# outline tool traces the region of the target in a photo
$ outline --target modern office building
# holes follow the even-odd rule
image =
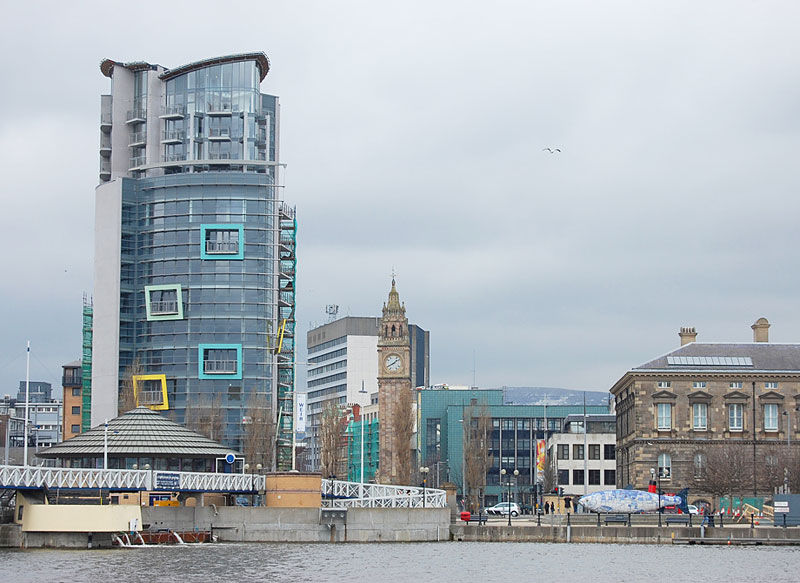
[[[752,325],[753,343],[698,343],[696,328],[684,327],[679,331],[682,346],[626,372],[610,389],[616,400],[617,432],[617,485],[646,488],[654,473],[664,491],[675,491],[689,486],[693,496],[735,491],[739,495],[770,495],[780,486],[800,487],[796,454],[798,447],[798,410],[800,406],[800,345],[769,343],[769,321],[762,317]]]
[[[563,494],[569,496],[579,496],[593,492],[616,488],[616,466],[615,455],[616,433],[615,429],[616,417],[612,414],[600,415],[594,414],[585,416],[588,430],[584,433],[584,416],[580,414],[571,414],[566,417],[562,432],[550,434],[547,445],[550,474],[545,481],[545,491],[550,491],[559,486]]]
[[[48,447],[62,440],[62,401],[52,397],[52,386],[49,382],[35,381],[20,381],[16,400],[11,402],[12,414],[23,419],[27,418],[29,424],[28,435],[28,446],[35,451],[43,447]]]
[[[182,424],[200,407],[217,415],[223,444],[240,449],[246,411],[256,403],[266,403],[279,426],[277,468],[290,469],[294,379],[295,211],[279,199],[279,99],[259,89],[271,66],[265,53],[255,52],[207,59],[170,69],[145,62],[102,61],[100,71],[111,80],[111,94],[101,96],[100,183],[96,190],[94,300],[91,382],[91,426],[117,416],[120,391],[132,387],[136,403],[164,412]]]
[[[506,470],[506,476],[511,476],[516,469],[520,474],[513,479],[512,500],[528,504],[532,503],[537,491],[537,440],[548,441],[553,435],[563,432],[567,416],[583,414],[583,405],[518,405],[506,403],[502,389],[473,389],[433,389],[417,391],[417,441],[419,465],[429,467],[428,484],[435,488],[447,480],[458,485],[461,497],[464,493],[463,467],[469,466],[470,451],[486,450],[487,463],[485,476],[472,478],[477,484],[485,507],[507,498],[507,478],[502,477],[501,470]],[[467,432],[464,427],[466,419],[473,428],[480,423],[479,418],[485,418],[486,434],[485,448],[479,443],[464,445]],[[608,406],[591,405],[585,407],[587,415],[609,414]]]
[[[307,441],[306,460],[309,465],[308,470],[317,471],[320,466],[319,428],[323,409],[327,403],[332,402],[344,409],[347,405],[357,404],[364,407],[377,402],[378,379],[378,348],[380,317],[363,317],[347,316],[311,329],[307,334],[308,359],[309,365],[307,377]],[[427,383],[429,376],[429,333],[416,325],[409,325],[409,334],[411,345],[411,374],[415,382]]]

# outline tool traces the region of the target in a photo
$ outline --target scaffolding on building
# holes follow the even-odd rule
[[[82,331],[82,359],[81,357],[82,382],[81,432],[88,431],[91,427],[91,406],[92,358],[93,324],[93,302],[91,297],[84,293],[83,300]]]
[[[278,283],[278,314],[279,336],[276,348],[278,416],[277,425],[277,461],[276,466],[279,471],[287,471],[293,469],[294,405],[296,378],[295,328],[296,323],[295,308],[296,272],[296,235],[297,227],[295,207],[281,203],[279,208]]]

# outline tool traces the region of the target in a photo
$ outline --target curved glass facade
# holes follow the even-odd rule
[[[223,184],[208,183],[213,174],[185,174],[124,181],[122,214],[123,252],[121,257],[120,362],[121,375],[136,362],[141,374],[166,374],[170,406],[177,413],[176,421],[186,422],[186,408],[214,406],[224,409],[226,442],[236,445],[250,394],[271,395],[275,375],[270,350],[275,337],[276,299],[275,242],[277,206],[270,175],[225,173]],[[236,235],[225,243],[206,240],[202,235],[210,232],[219,235]],[[206,254],[207,248],[220,253]]]
[[[254,403],[270,407],[274,421],[280,420],[276,468],[289,470],[294,376],[294,211],[278,199],[278,98],[259,92],[269,62],[262,52],[203,61],[170,72],[146,63],[121,64],[106,60],[100,69],[114,80],[110,99],[103,98],[101,117],[101,158],[109,163],[97,192],[95,305],[101,316],[96,321],[94,348],[98,363],[92,377],[95,388],[113,395],[100,399],[92,417],[116,417],[117,391],[133,378],[145,384],[154,377],[165,378],[166,389],[148,387],[140,391],[137,402],[162,411],[232,448],[243,450],[243,422]]]
[[[164,162],[175,163],[195,161],[220,162],[229,161],[266,161],[275,159],[275,98],[259,93],[260,73],[254,60],[215,65],[192,71],[165,81],[165,102],[161,115],[165,122],[162,141]]]

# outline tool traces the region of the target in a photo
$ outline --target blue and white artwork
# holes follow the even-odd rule
[[[579,499],[578,503],[591,512],[606,513],[632,513],[651,512],[667,506],[678,506],[683,512],[688,512],[686,501],[687,490],[683,490],[677,495],[660,495],[646,491],[634,490],[615,489],[592,493],[584,496]]]

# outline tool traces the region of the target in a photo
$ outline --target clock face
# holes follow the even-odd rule
[[[399,371],[402,367],[402,360],[399,356],[395,354],[391,354],[385,358],[384,364],[386,369],[391,372],[395,372]]]

